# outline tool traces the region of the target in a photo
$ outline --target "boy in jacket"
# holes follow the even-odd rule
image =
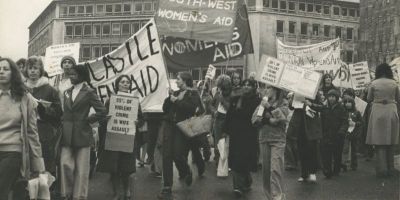
[[[334,175],[338,175],[340,171],[341,167],[341,163],[343,147],[345,135],[348,129],[348,116],[346,111],[342,104],[339,103],[339,91],[332,89],[326,94],[328,103],[326,108],[322,110],[321,116],[322,120],[322,130],[323,136],[321,142],[321,152],[323,168],[323,172],[326,177],[330,178]]]

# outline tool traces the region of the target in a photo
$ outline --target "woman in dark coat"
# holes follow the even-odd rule
[[[340,93],[339,87],[338,89],[334,84],[333,86],[333,77],[329,74],[324,74],[322,78],[321,87],[321,89],[326,100],[327,99],[326,97],[328,92],[330,91],[328,90],[334,89],[338,91]]]
[[[242,84],[241,95],[232,97],[230,104],[231,105],[227,113],[225,126],[226,132],[230,138],[228,163],[229,161],[229,166],[232,170],[233,174],[233,183],[234,191],[237,196],[241,196],[245,192],[249,191],[252,183],[250,172],[255,172],[257,169],[257,163],[258,159],[257,156],[258,148],[257,131],[255,127],[253,126],[251,121],[252,115],[256,108],[260,103],[260,99],[256,92],[256,82],[252,80],[245,80]]]
[[[24,73],[27,78],[25,83],[33,97],[39,101],[38,108],[38,112],[39,116],[37,122],[39,137],[40,141],[42,145],[42,151],[46,170],[55,175],[56,169],[55,171],[56,162],[54,153],[53,149],[55,144],[56,129],[60,124],[62,112],[60,100],[58,93],[55,88],[49,85],[48,80],[44,75],[45,72],[42,60],[36,56],[32,56],[27,60],[25,69]]]

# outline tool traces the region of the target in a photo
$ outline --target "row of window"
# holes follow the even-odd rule
[[[279,11],[295,13],[296,11],[314,13],[322,14],[327,15],[331,15],[332,12],[333,14],[334,15],[339,16],[339,15],[347,17],[359,17],[359,9],[342,7],[335,5],[318,4],[301,2],[281,0],[264,0],[262,5],[266,8],[270,8],[276,11],[280,10]]]
[[[329,25],[325,25],[321,27],[323,25],[317,24],[312,24],[311,29],[309,29],[310,24],[309,23],[301,22],[300,25],[300,34],[303,35],[323,36],[327,37],[331,37],[332,35],[332,31],[334,28],[335,32],[334,31],[335,35],[333,35],[337,38],[338,37],[342,38],[342,33],[343,27],[337,26],[333,27]],[[287,30],[289,34],[298,34],[297,23],[298,22],[289,21],[288,24],[288,28]],[[284,33],[284,26],[285,22],[277,19],[276,24],[276,32],[279,33]],[[349,40],[353,40],[353,33],[354,29],[352,28],[346,28],[346,39]],[[321,33],[321,28],[323,31],[323,33]],[[309,31],[312,31],[310,35]]]
[[[146,13],[150,14],[153,13],[156,6],[156,2],[148,1],[150,2],[137,2],[133,3],[129,2],[123,3],[103,4],[77,5],[67,5],[61,6],[60,17],[72,16],[83,16],[106,15],[128,15],[138,13]]]
[[[120,36],[129,36],[137,32],[141,27],[147,23],[147,21],[127,21],[122,22],[118,21],[119,22],[106,22],[84,23],[65,23],[65,37],[99,37]]]
[[[88,45],[82,44],[81,47],[81,56],[82,60],[86,61],[92,59],[98,58],[118,48],[121,44],[104,44]]]
[[[48,47],[51,42],[49,39],[49,30],[46,30],[46,31],[34,40],[28,48],[29,52],[35,52],[41,49],[46,49],[44,48]]]

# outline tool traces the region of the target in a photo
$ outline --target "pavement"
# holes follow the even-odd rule
[[[301,183],[297,182],[300,171],[285,171],[284,176],[284,182],[286,197],[287,200],[400,200],[400,176],[396,176],[383,179],[378,179],[375,175],[374,164],[373,160],[368,162],[363,159],[359,159],[359,167],[357,171],[348,171],[340,174],[340,176],[329,179],[325,179],[320,171],[317,175],[317,183]],[[193,184],[189,187],[178,180],[176,168],[174,172],[174,182],[173,191],[175,200],[233,200],[237,199],[250,200],[261,200],[266,199],[262,187],[262,175],[260,171],[252,174],[253,182],[252,190],[246,195],[240,198],[235,197],[232,190],[232,177],[222,178],[216,177],[216,169],[215,162],[212,161],[207,163],[204,177],[197,177],[197,168],[191,165],[194,177]],[[157,200],[156,196],[160,192],[161,182],[161,178],[157,178],[150,175],[148,165],[144,168],[138,168],[134,178],[135,182],[134,188],[135,188],[134,200]],[[112,192],[108,174],[100,173],[96,173],[90,182],[89,196],[89,200],[112,200]]]

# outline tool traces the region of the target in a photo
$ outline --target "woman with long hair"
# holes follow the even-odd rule
[[[375,79],[368,88],[368,92],[367,101],[372,104],[367,131],[366,144],[373,145],[375,146],[376,156],[376,174],[378,177],[382,177],[390,175],[394,173],[394,163],[393,146],[399,143],[399,127],[398,106],[400,95],[399,89],[393,77],[393,73],[390,66],[384,62],[376,68]]]
[[[11,59],[5,58],[0,58],[0,114],[0,148],[0,199],[8,199],[8,195],[12,187],[18,178],[22,177],[23,179],[28,180],[35,173],[41,173],[45,171],[44,162],[42,156],[42,151],[37,130],[37,114],[36,110],[37,104],[33,97],[27,91],[21,78],[21,74],[16,65]],[[24,198],[24,191],[14,192],[14,198],[17,199],[16,196],[20,196],[20,198]]]

